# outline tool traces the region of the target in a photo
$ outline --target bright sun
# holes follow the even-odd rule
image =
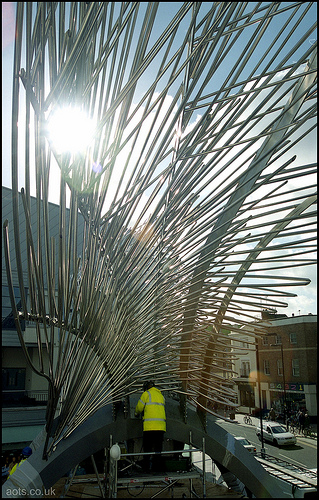
[[[50,141],[59,154],[66,152],[69,152],[73,154],[83,151],[90,143],[93,138],[95,127],[94,121],[88,117],[86,113],[79,109],[70,107],[66,107],[57,109],[49,118],[47,125],[48,136]]]

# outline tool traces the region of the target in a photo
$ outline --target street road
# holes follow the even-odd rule
[[[265,442],[265,446],[266,454],[276,457],[289,462],[293,464],[306,467],[310,469],[317,469],[317,444],[316,440],[305,438],[299,438],[297,435],[297,441],[296,445],[277,447],[268,442]],[[247,438],[250,442],[256,446],[257,452],[261,450],[261,443],[256,434],[256,425],[249,426],[238,423],[233,423],[226,421],[218,420],[218,424],[234,436],[242,436]]]

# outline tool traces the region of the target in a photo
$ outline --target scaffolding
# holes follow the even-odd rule
[[[205,461],[205,438],[203,438],[201,448],[192,446],[191,433],[189,441],[190,445],[189,449],[163,451],[161,452],[151,452],[147,453],[143,452],[121,453],[115,458],[112,457],[111,450],[112,446],[110,446],[109,461],[108,490],[108,498],[117,498],[118,487],[127,487],[131,485],[142,485],[146,488],[156,484],[161,489],[149,498],[154,498],[172,487],[172,496],[174,485],[181,480],[189,480],[190,492],[190,497],[195,497],[200,498],[193,489],[193,479],[198,478],[202,479],[203,489],[203,493],[202,498],[206,498],[206,484]],[[135,473],[129,477],[119,477],[118,470],[118,463],[120,459],[128,459],[141,457],[168,456],[170,455],[187,454],[191,455],[195,452],[202,452],[202,470],[193,466],[187,471],[165,472]]]
[[[83,478],[83,477],[76,479],[75,478],[77,470],[78,470],[79,464],[78,464],[71,470],[68,478],[66,482],[65,483],[63,493],[61,496],[62,498],[66,498],[67,495],[72,485],[72,484],[79,483],[89,483],[97,481],[101,495],[102,498],[105,498],[105,492],[103,486],[103,481],[102,481],[96,465],[95,460],[93,455],[91,455],[91,459],[93,466],[96,478]]]

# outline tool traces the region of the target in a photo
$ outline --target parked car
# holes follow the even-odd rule
[[[281,425],[275,422],[263,422],[263,437],[265,441],[268,441],[277,446],[296,444],[296,437],[291,433],[286,431],[286,429]],[[259,424],[256,429],[256,434],[261,441],[261,429]]]
[[[248,451],[254,454],[255,452],[256,454],[256,447],[249,442],[246,438],[242,437],[234,437],[236,441],[240,442]]]

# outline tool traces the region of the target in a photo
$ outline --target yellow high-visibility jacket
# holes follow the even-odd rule
[[[16,471],[17,467],[19,467],[23,462],[27,460],[26,457],[24,460],[23,458],[20,462],[15,464],[12,468],[9,474],[10,475],[11,475]]]
[[[139,400],[135,409],[135,414],[138,415],[144,411],[143,418],[143,431],[148,431],[155,430],[166,431],[166,421],[165,404],[165,400],[160,390],[155,387],[153,387],[148,390],[144,392]]]

